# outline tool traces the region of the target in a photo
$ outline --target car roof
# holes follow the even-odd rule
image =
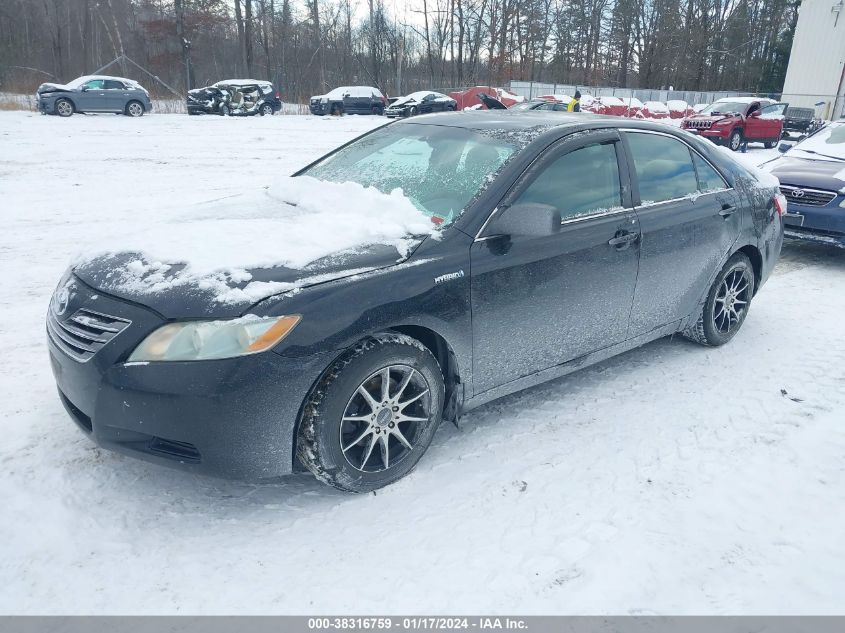
[[[398,121],[393,125],[431,125],[461,128],[479,131],[534,132],[538,137],[543,133],[552,129],[585,126],[599,128],[626,128],[662,131],[678,135],[682,134],[679,128],[656,122],[644,120],[613,117],[582,112],[575,113],[545,110],[514,111],[510,110],[466,110],[458,112],[424,115]]]

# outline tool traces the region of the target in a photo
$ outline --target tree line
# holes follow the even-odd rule
[[[179,92],[236,75],[275,81],[286,101],[302,101],[342,84],[374,85],[391,95],[427,88],[444,90],[473,85],[504,85],[509,79],[552,83],[688,90],[745,90],[753,92],[781,91],[801,0],[360,0],[25,0],[0,0],[0,91],[31,91],[42,81],[64,82],[95,70],[121,55],[130,58]],[[161,95],[163,87],[123,60],[107,70],[111,74],[128,74]]]

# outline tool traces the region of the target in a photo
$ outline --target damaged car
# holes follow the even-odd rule
[[[223,80],[206,87],[189,90],[186,101],[188,115],[213,114],[227,116],[250,116],[255,115],[268,116],[280,111],[283,105],[279,93],[270,82],[266,81],[245,79],[241,80]]]
[[[455,111],[458,103],[450,97],[441,93],[430,91],[419,91],[400,98],[394,101],[385,109],[384,114],[388,117],[394,118],[399,117],[411,117],[421,114]]]
[[[42,83],[37,90],[37,108],[42,114],[69,117],[76,113],[109,113],[122,114],[133,117],[139,117],[153,108],[148,91],[136,81],[120,77],[90,75],[80,77],[66,84]]]
[[[586,114],[459,112],[405,119],[376,128],[247,199],[220,200],[196,210],[178,209],[186,218],[143,236],[134,233],[77,261],[62,278],[47,309],[45,331],[59,399],[81,432],[104,448],[189,472],[268,481],[295,471],[310,471],[322,482],[350,492],[370,492],[407,476],[429,448],[440,424],[485,403],[677,333],[705,346],[729,343],[744,324],[756,294],[773,269],[781,250],[785,201],[771,175],[750,171],[704,140],[660,124]],[[532,458],[517,451],[513,460]]]

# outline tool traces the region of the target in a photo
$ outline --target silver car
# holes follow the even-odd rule
[[[96,75],[80,77],[66,84],[45,83],[39,86],[37,93],[38,110],[43,114],[52,114],[67,118],[75,113],[91,113],[108,112],[138,117],[151,110],[152,106],[148,91],[135,81],[126,78]]]

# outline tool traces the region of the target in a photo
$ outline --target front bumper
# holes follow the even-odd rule
[[[153,462],[202,474],[253,481],[271,479],[292,472],[294,464],[294,439],[301,403],[329,361],[330,353],[292,359],[273,352],[222,360],[193,362],[124,363],[133,348],[163,320],[149,310],[95,293],[77,281],[76,305],[65,316],[72,314],[79,306],[132,321],[130,325],[85,362],[70,357],[48,336],[51,366],[63,404],[79,427],[99,446]]]
[[[845,239],[845,205],[845,194],[840,193],[827,204],[823,206],[816,206],[797,203],[792,199],[788,199],[787,212],[785,219],[786,230],[799,234],[816,234]]]
[[[732,129],[728,127],[724,128],[714,127],[701,129],[683,128],[684,131],[704,137],[718,143],[726,141],[730,136]]]

